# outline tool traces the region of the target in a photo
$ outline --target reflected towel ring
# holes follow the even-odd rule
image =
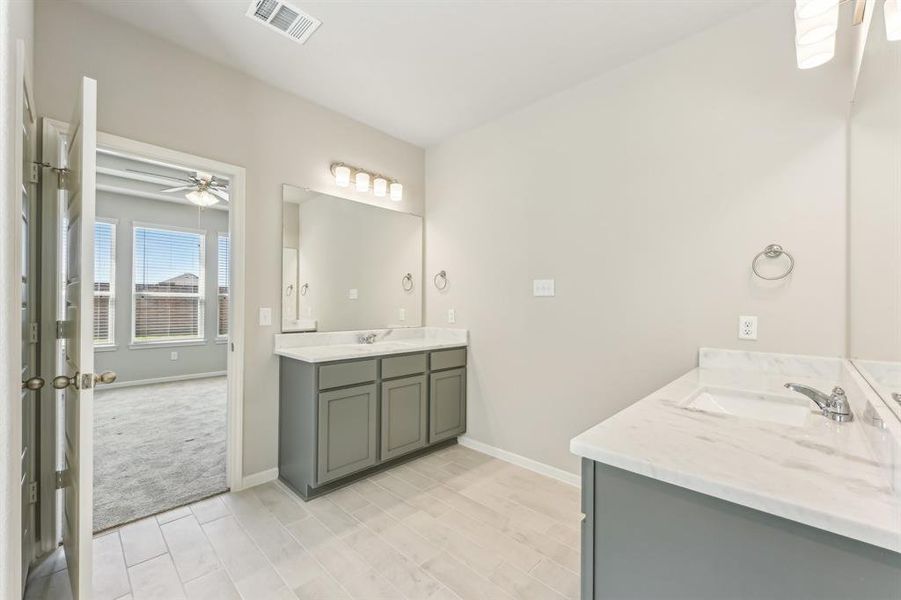
[[[442,270],[442,271],[438,272],[433,279],[434,284],[438,290],[443,290],[447,288],[448,282],[446,271]],[[439,278],[443,283],[439,285]]]
[[[413,277],[411,273],[407,273],[402,280],[402,286],[404,290],[409,292],[413,290],[414,284]]]
[[[795,264],[794,259],[790,253],[777,244],[770,244],[762,251],[756,255],[752,262],[752,269],[755,275],[762,279],[772,281],[784,279],[793,271]],[[762,258],[775,259],[785,255],[789,261],[788,267],[783,274],[775,276],[766,276],[761,274],[757,269],[758,261]]]
[[[286,297],[290,297],[293,293],[294,289],[294,285],[293,284],[289,284],[286,288],[285,293]]]
[[[301,296],[305,296],[309,288],[309,283],[304,283],[300,288],[300,294]]]

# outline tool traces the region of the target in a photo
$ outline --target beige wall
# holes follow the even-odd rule
[[[105,132],[243,166],[247,172],[246,339],[245,358],[244,471],[248,475],[277,466],[278,363],[272,352],[273,336],[279,326],[281,262],[281,185],[286,182],[349,198],[353,192],[333,186],[328,166],[335,159],[389,174],[404,183],[405,198],[399,209],[421,214],[423,195],[423,151],[333,112],[280,91],[129,26],[110,19],[73,2],[40,1],[37,6],[36,94],[42,115],[68,120],[79,76],[86,75],[99,81],[99,127]],[[273,307],[273,327],[261,328],[256,325],[259,306]]]
[[[447,309],[456,308],[457,325],[471,329],[468,435],[475,440],[574,472],[578,461],[567,452],[570,438],[695,366],[698,346],[833,355],[845,354],[846,266],[846,120],[850,61],[837,61],[814,71],[795,68],[791,5],[774,2],[646,58],[445,142],[427,152],[426,278],[445,268],[451,283],[445,293],[427,286],[427,324],[445,325]],[[750,277],[751,258],[772,241],[785,245],[797,258],[796,275],[783,283],[767,284]],[[737,340],[737,316],[759,315],[759,341]],[[532,278],[556,278],[556,298],[532,298]]]
[[[874,15],[859,77],[849,127],[849,180],[850,200],[849,217],[850,295],[849,325],[851,357],[901,362],[901,220],[901,44],[886,41],[884,25],[884,14],[880,7]]]

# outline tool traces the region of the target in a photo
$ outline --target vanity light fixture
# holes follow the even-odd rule
[[[889,41],[901,41],[901,1],[897,0],[886,0],[884,6],[884,13],[886,30],[886,34]]]
[[[391,200],[398,202],[403,201],[403,185],[397,181],[384,175],[373,173],[363,169],[337,162],[330,165],[330,170],[335,179],[335,184],[340,187],[348,187],[353,179],[354,189],[358,192],[365,192],[372,191],[375,196],[380,197],[390,196]]]

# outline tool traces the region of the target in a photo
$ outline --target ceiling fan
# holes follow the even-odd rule
[[[227,203],[229,199],[228,190],[229,182],[208,173],[199,172],[183,177],[179,177],[130,169],[126,169],[132,172],[155,176],[182,182],[182,185],[161,190],[160,193],[170,193],[186,191],[185,197],[190,202],[201,207],[207,207],[217,204],[220,200]]]

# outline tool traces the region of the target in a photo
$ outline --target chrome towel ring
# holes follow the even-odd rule
[[[438,290],[443,290],[447,288],[448,282],[446,271],[442,270],[435,275],[433,279],[434,284]],[[440,280],[443,283],[439,283]]]
[[[300,288],[300,295],[302,296],[306,296],[306,294],[309,288],[309,283],[304,283]]]
[[[407,273],[402,280],[402,286],[404,290],[409,292],[413,290],[414,284],[413,277],[411,273]]]
[[[795,264],[793,256],[781,246],[777,244],[770,244],[762,251],[756,255],[752,262],[752,269],[754,274],[758,277],[762,279],[771,281],[783,279],[793,272]],[[761,258],[774,259],[784,256],[788,258],[789,262],[787,269],[782,274],[775,276],[765,276],[758,271],[758,262]]]

